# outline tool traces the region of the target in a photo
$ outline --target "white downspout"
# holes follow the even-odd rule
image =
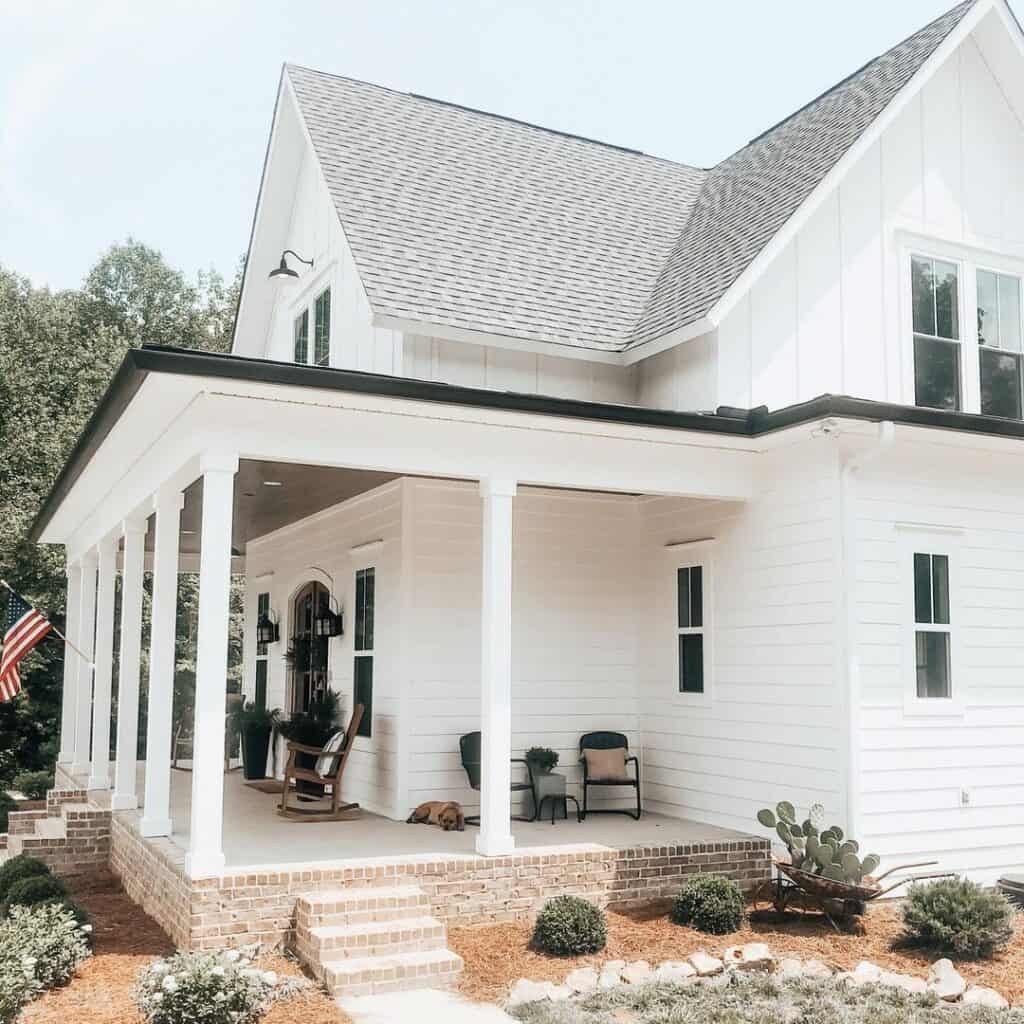
[[[846,746],[846,813],[848,834],[860,839],[860,667],[857,641],[857,611],[853,591],[856,581],[856,525],[854,475],[892,446],[895,436],[895,427],[893,421],[883,421],[878,424],[877,438],[867,449],[846,458],[840,469],[839,490],[841,535],[840,591],[843,608],[842,661],[845,665],[844,677]]]

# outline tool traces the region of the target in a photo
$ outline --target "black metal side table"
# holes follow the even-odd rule
[[[560,803],[563,811],[563,818],[568,819],[568,801],[571,799],[576,809],[577,822],[582,821],[579,801],[572,795],[566,793],[566,781],[565,776],[557,773],[549,773],[535,776],[534,781],[536,806],[533,820],[539,820],[543,815],[545,803],[550,801],[551,815],[551,825],[555,823],[556,808]]]

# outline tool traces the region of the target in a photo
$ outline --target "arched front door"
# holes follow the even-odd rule
[[[329,608],[329,591],[322,583],[311,581],[302,587],[294,599],[292,620],[293,630],[291,641],[291,709],[293,713],[307,711],[311,703],[321,698],[328,688],[328,637],[315,637],[314,628],[317,615]]]

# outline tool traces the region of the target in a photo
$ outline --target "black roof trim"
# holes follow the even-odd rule
[[[748,411],[726,406],[715,412],[683,412],[482,389],[344,369],[304,366],[291,363],[161,346],[129,350],[29,529],[29,539],[36,542],[53,514],[150,373],[166,373],[342,391],[413,400],[740,437],[752,439],[807,422],[830,417],[878,422],[888,420],[903,424],[1024,440],[1024,422],[991,416],[943,411],[829,394],[773,411],[763,406]]]

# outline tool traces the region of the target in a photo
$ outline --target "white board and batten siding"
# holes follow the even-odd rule
[[[845,812],[840,692],[835,651],[838,633],[835,583],[837,548],[837,484],[835,454],[827,444],[813,440],[769,458],[760,492],[748,503],[705,502],[653,497],[641,501],[639,530],[644,556],[637,595],[639,614],[640,728],[644,749],[646,807],[650,810],[750,832],[761,832],[754,818],[759,809],[789,798],[801,811],[820,801],[831,819],[841,821]],[[676,569],[690,560],[705,563],[705,618],[711,618],[711,638],[705,637],[705,699],[678,695],[676,610]],[[684,545],[710,538],[710,544]]]
[[[401,508],[401,482],[394,481],[247,544],[247,635],[255,631],[255,590],[264,588],[270,595],[270,607],[279,617],[281,641],[268,647],[267,707],[287,710],[288,669],[284,656],[294,630],[292,601],[301,588],[313,579],[330,587],[330,576],[344,613],[344,635],[328,641],[329,685],[342,697],[342,720],[346,723],[353,707],[353,641],[356,568],[375,567],[375,605],[372,737],[358,737],[346,767],[343,793],[345,800],[356,801],[372,812],[392,815],[398,798],[400,671],[401,655],[399,629],[402,555]],[[245,690],[253,694],[255,650],[246,650]],[[355,548],[382,540],[368,561]]]
[[[856,626],[860,673],[860,766],[862,839],[889,864],[940,859],[941,870],[966,871],[979,882],[994,883],[1006,871],[1019,871],[1024,859],[1024,495],[1017,458],[989,455],[983,460],[943,453],[941,467],[923,450],[906,450],[881,461],[856,484]],[[905,700],[909,683],[905,644],[909,644],[907,565],[913,550],[929,553],[955,543],[959,559],[959,584],[952,596],[951,616],[960,646],[953,665],[954,714],[920,714]]]

